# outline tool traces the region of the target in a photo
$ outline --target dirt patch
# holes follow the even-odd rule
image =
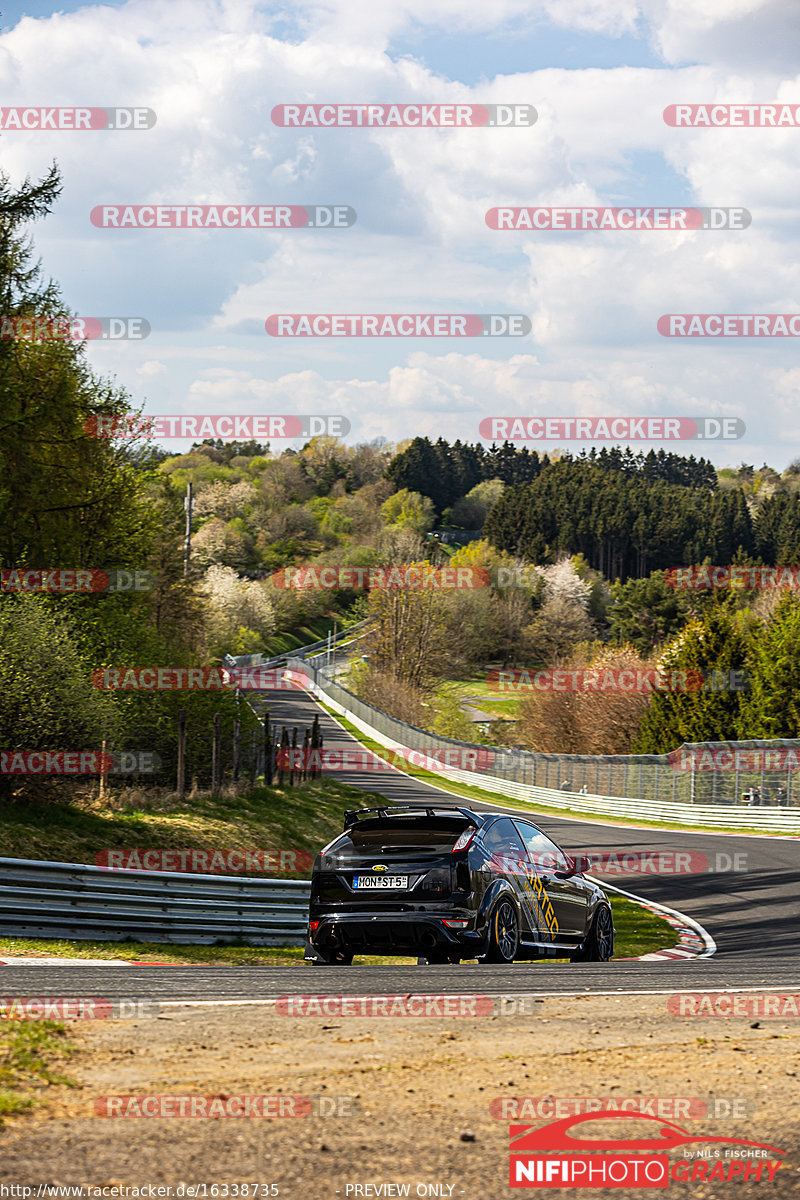
[[[526,1011],[499,1016],[282,1016],[272,1005],[162,1009],[160,1016],[129,1022],[70,1023],[70,1034],[82,1047],[69,1066],[79,1089],[49,1089],[47,1108],[10,1119],[0,1132],[0,1179],[6,1183],[165,1185],[193,1184],[220,1185],[275,1184],[281,1196],[310,1200],[404,1194],[484,1199],[513,1193],[508,1189],[509,1105],[504,1120],[491,1115],[512,1097],[638,1099],[648,1111],[699,1136],[752,1139],[788,1150],[774,1181],[672,1182],[668,1195],[700,1197],[797,1197],[800,1127],[796,1112],[800,1066],[800,1030],[796,1021],[764,1019],[754,1028],[752,1017],[682,1018],[668,1014],[665,996],[526,999]],[[102,1118],[94,1114],[94,1101],[101,1096],[158,1094],[226,1097],[259,1094],[311,1097],[312,1114],[299,1119]],[[652,1136],[653,1123],[630,1122],[636,1132],[596,1121],[583,1130],[595,1136]],[[656,1097],[666,1101],[712,1098],[727,1116],[698,1115],[697,1106],[646,1108]],[[537,1116],[529,1110],[518,1121],[541,1126],[558,1117],[545,1109]],[[352,1190],[367,1185],[409,1185],[409,1191]],[[654,1195],[652,1189],[618,1190],[616,1196]],[[697,1151],[691,1147],[671,1151],[672,1162]],[[575,1189],[555,1188],[550,1196],[576,1196]]]

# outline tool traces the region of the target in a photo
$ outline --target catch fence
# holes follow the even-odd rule
[[[398,720],[362,700],[333,679],[327,671],[306,660],[288,658],[286,666],[294,675],[308,677],[319,692],[395,745],[445,760],[464,761],[464,751],[474,750],[481,770],[473,773],[472,782],[477,786],[486,786],[486,777],[527,788],[550,789],[570,794],[628,798],[662,804],[738,807],[750,809],[754,818],[760,809],[797,809],[800,805],[800,740],[747,741],[686,744],[672,755],[573,755],[537,752],[460,741],[441,736]]]

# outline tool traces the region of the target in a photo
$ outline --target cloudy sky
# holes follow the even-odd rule
[[[664,313],[800,313],[799,128],[672,128],[661,115],[668,104],[782,103],[800,106],[798,7],[783,0],[418,0],[295,0],[287,5],[230,0],[117,0],[95,5],[7,0],[0,17],[0,81],[4,106],[140,106],[155,110],[158,122],[148,131],[1,131],[0,161],[14,181],[43,174],[54,157],[63,171],[64,193],[51,218],[33,229],[37,250],[73,310],[83,316],[140,316],[153,327],[147,340],[89,344],[91,363],[126,387],[147,413],[344,414],[353,426],[348,441],[423,435],[479,441],[479,421],[488,416],[704,416],[740,418],[747,430],[738,442],[683,442],[670,448],[709,455],[718,466],[765,461],[780,469],[800,453],[798,338],[664,338],[656,326]],[[539,120],[529,128],[281,128],[271,121],[276,104],[327,102],[532,104]],[[522,313],[533,325],[523,338],[273,338],[264,331],[267,316],[283,313]],[[744,206],[753,217],[749,228],[726,231],[493,231],[483,218],[495,206],[631,206]],[[337,229],[102,229],[89,220],[95,205],[177,204],[352,205],[358,216],[353,227]]]

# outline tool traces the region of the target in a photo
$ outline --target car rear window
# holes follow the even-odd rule
[[[346,836],[335,848],[336,855],[346,858],[349,854],[360,855],[366,853],[411,850],[434,853],[449,852],[459,836],[468,826],[467,821],[449,818],[429,819],[390,818],[362,822],[348,830]]]

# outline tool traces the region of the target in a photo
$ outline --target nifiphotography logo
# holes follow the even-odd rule
[[[544,1126],[509,1125],[510,1187],[551,1188],[571,1187],[578,1188],[667,1188],[672,1183],[698,1183],[744,1181],[771,1182],[783,1163],[772,1156],[786,1153],[773,1146],[744,1139],[694,1134],[660,1118],[623,1111],[575,1114]],[[578,1125],[605,1121],[627,1122],[632,1134],[628,1137],[581,1136],[572,1132]],[[682,1155],[670,1156],[671,1151],[683,1151]]]

